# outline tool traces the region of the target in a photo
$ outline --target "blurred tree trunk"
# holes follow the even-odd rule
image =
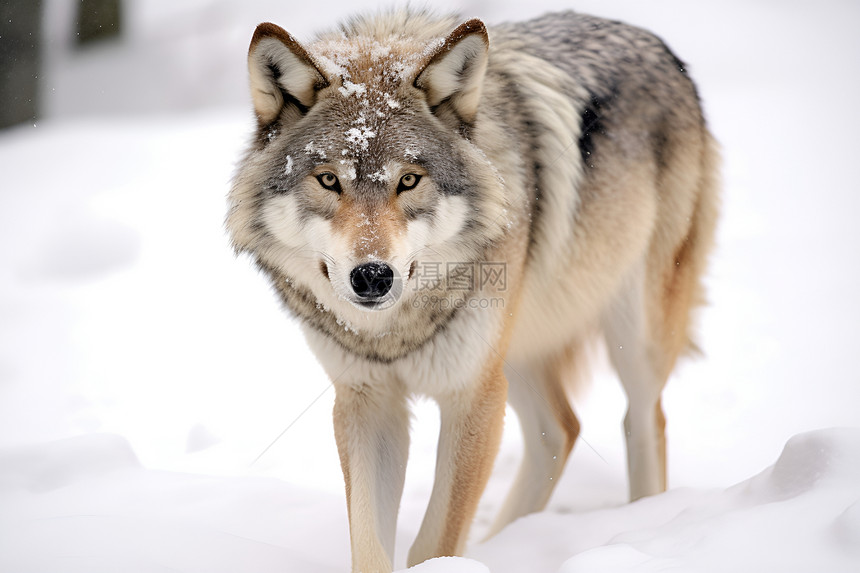
[[[6,127],[27,121],[34,121],[37,115],[41,35],[41,0],[0,0],[0,128]]]
[[[76,24],[77,32],[76,36],[78,44],[82,46],[92,42],[120,36],[121,26],[121,0],[80,0],[78,7]]]

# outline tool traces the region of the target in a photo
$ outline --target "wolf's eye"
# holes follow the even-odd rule
[[[320,185],[329,190],[341,193],[341,189],[339,181],[337,177],[333,173],[329,172],[325,172],[316,176],[317,180],[319,181]]]
[[[420,180],[422,176],[412,173],[410,173],[403,176],[400,180],[397,189],[397,193],[415,188]]]

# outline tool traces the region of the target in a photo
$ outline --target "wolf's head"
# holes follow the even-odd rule
[[[258,134],[234,180],[227,223],[237,250],[250,252],[263,265],[311,292],[323,309],[385,310],[403,302],[407,289],[416,290],[422,264],[431,262],[444,280],[445,264],[471,262],[503,232],[505,207],[501,178],[471,138],[479,125],[481,94],[488,61],[488,34],[482,22],[473,19],[455,28],[451,20],[434,20],[422,15],[393,13],[385,17],[355,21],[305,47],[284,30],[272,24],[260,24],[253,37],[248,56],[252,97],[258,123]]]

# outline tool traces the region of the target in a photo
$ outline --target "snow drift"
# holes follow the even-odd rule
[[[146,572],[163,571],[210,572],[343,571],[349,561],[344,503],[338,496],[316,493],[267,478],[222,478],[149,470],[140,466],[125,440],[116,436],[96,434],[35,446],[0,451],[0,570],[12,572]],[[755,476],[725,490],[677,490],[620,507],[580,513],[545,512],[520,519],[490,541],[471,546],[467,558],[434,559],[411,569],[417,573],[581,573],[585,572],[642,573],[671,570],[703,572],[746,571],[803,571],[854,572],[860,562],[860,429],[828,429],[801,434],[790,439],[776,463]]]

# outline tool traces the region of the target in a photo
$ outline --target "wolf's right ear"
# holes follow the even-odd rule
[[[254,107],[259,120],[264,124],[269,123],[279,116],[284,106],[291,105],[303,113],[315,103],[317,91],[327,86],[328,82],[316,66],[306,50],[287,32],[275,24],[263,23],[256,28],[249,48],[248,59],[251,92]]]
[[[445,104],[463,121],[472,122],[477,112],[480,101],[483,82],[488,63],[489,37],[483,22],[477,19],[472,19],[460,25],[431,53],[414,80],[414,86],[426,92],[428,105],[439,113],[439,107]]]

